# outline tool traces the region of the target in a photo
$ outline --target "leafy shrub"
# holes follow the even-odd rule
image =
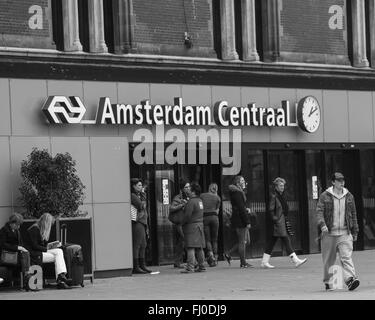
[[[83,204],[84,195],[83,190],[85,187],[76,173],[75,162],[69,153],[62,154],[58,153],[54,158],[49,154],[47,150],[39,150],[34,147],[28,158],[21,162],[21,176],[23,180],[19,189],[21,193],[21,201],[27,212],[26,216],[38,218],[45,212],[48,212],[55,216],[59,215],[68,217],[80,215],[78,211],[79,206]]]

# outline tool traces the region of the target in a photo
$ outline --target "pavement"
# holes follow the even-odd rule
[[[249,263],[253,264],[255,268],[240,269],[238,260],[232,260],[231,266],[225,261],[220,261],[216,267],[207,267],[207,271],[202,273],[182,274],[171,265],[149,267],[154,271],[159,270],[160,274],[135,275],[127,277],[122,277],[102,279],[95,279],[93,283],[86,279],[84,288],[78,287],[68,290],[60,290],[53,288],[49,288],[36,292],[25,292],[18,289],[0,288],[0,300],[157,300],[332,300],[373,300],[375,296],[375,250],[353,252],[353,258],[357,273],[362,284],[354,291],[348,291],[346,288],[329,292],[325,291],[322,281],[322,262],[320,254],[300,256],[300,258],[307,257],[308,261],[299,268],[295,268],[292,264],[289,257],[279,257],[271,258],[271,262],[276,269],[264,269],[260,268],[261,259],[248,259]]]

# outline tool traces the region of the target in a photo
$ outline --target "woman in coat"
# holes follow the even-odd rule
[[[17,213],[15,213],[10,216],[8,221],[0,231],[0,251],[5,250],[13,252],[18,252],[18,264],[21,268],[22,272],[26,272],[29,270],[30,262],[30,258],[28,250],[24,248],[21,236],[19,229],[23,221],[23,216]],[[2,282],[0,279],[0,283]]]
[[[145,261],[145,253],[147,244],[147,240],[146,235],[148,231],[147,223],[148,219],[146,199],[146,195],[143,191],[143,185],[141,180],[137,178],[131,178],[131,203],[137,210],[137,212],[135,220],[132,220],[132,230],[133,252],[133,268],[132,273],[137,274],[144,274],[153,272],[150,269],[146,268]]]
[[[51,228],[55,220],[53,216],[48,213],[44,213],[38,220],[38,221],[28,228],[27,232],[28,236],[28,243],[27,245],[30,252],[31,261],[35,264],[41,265],[43,263],[54,262],[55,266],[55,272],[57,280],[57,287],[60,289],[66,289],[70,288],[69,281],[66,277],[67,270],[62,249],[58,248],[48,249],[48,242],[50,235]]]
[[[184,211],[185,215],[182,225],[186,251],[187,249],[187,262],[185,270],[182,270],[181,273],[190,273],[195,272],[195,255],[197,257],[198,267],[196,272],[202,272],[206,270],[204,266],[204,254],[203,249],[205,246],[203,219],[203,203],[200,197],[201,189],[197,183],[192,183],[191,186],[190,198],[186,205]]]
[[[283,178],[277,177],[273,182],[274,192],[271,196],[269,207],[269,211],[271,215],[273,223],[273,235],[269,240],[267,244],[266,249],[264,253],[261,265],[264,268],[275,268],[269,262],[272,252],[274,246],[278,239],[280,238],[284,245],[286,249],[287,253],[290,257],[295,266],[298,267],[303,264],[308,260],[306,259],[299,259],[294,251],[287,231],[286,222],[289,210],[287,202],[284,196],[284,191],[286,182]]]

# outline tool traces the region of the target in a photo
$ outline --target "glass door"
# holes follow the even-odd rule
[[[168,219],[170,202],[173,200],[173,195],[175,187],[174,170],[155,170],[155,197],[156,219],[156,230],[158,249],[158,260],[159,264],[171,264],[174,260],[175,249],[173,229],[173,224]]]
[[[293,248],[298,252],[302,252],[302,212],[300,198],[302,194],[301,190],[302,184],[300,180],[303,175],[302,169],[300,165],[299,158],[300,154],[295,151],[272,151],[274,150],[268,152],[268,184],[270,188],[269,192],[271,192],[273,187],[272,182],[276,177],[280,177],[286,180],[284,195],[285,195],[289,208],[289,212],[288,217],[292,225],[295,235],[291,237]],[[277,251],[282,251],[282,247],[279,240],[274,249],[274,251],[277,255]]]
[[[362,190],[363,212],[363,224],[364,230],[363,234],[364,238],[364,249],[375,249],[375,150],[363,150],[360,152],[361,162],[361,170]]]

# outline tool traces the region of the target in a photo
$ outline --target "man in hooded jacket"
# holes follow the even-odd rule
[[[318,228],[321,233],[321,249],[324,267],[324,276],[323,280],[326,290],[334,290],[330,274],[330,269],[335,263],[337,252],[339,255],[339,259],[343,273],[345,283],[350,291],[356,289],[360,283],[356,276],[354,265],[352,260],[353,242],[357,240],[358,231],[359,231],[357,220],[356,208],[353,195],[344,187],[345,181],[344,175],[339,172],[335,172],[331,178],[332,186],[322,193],[319,198],[316,210]]]

